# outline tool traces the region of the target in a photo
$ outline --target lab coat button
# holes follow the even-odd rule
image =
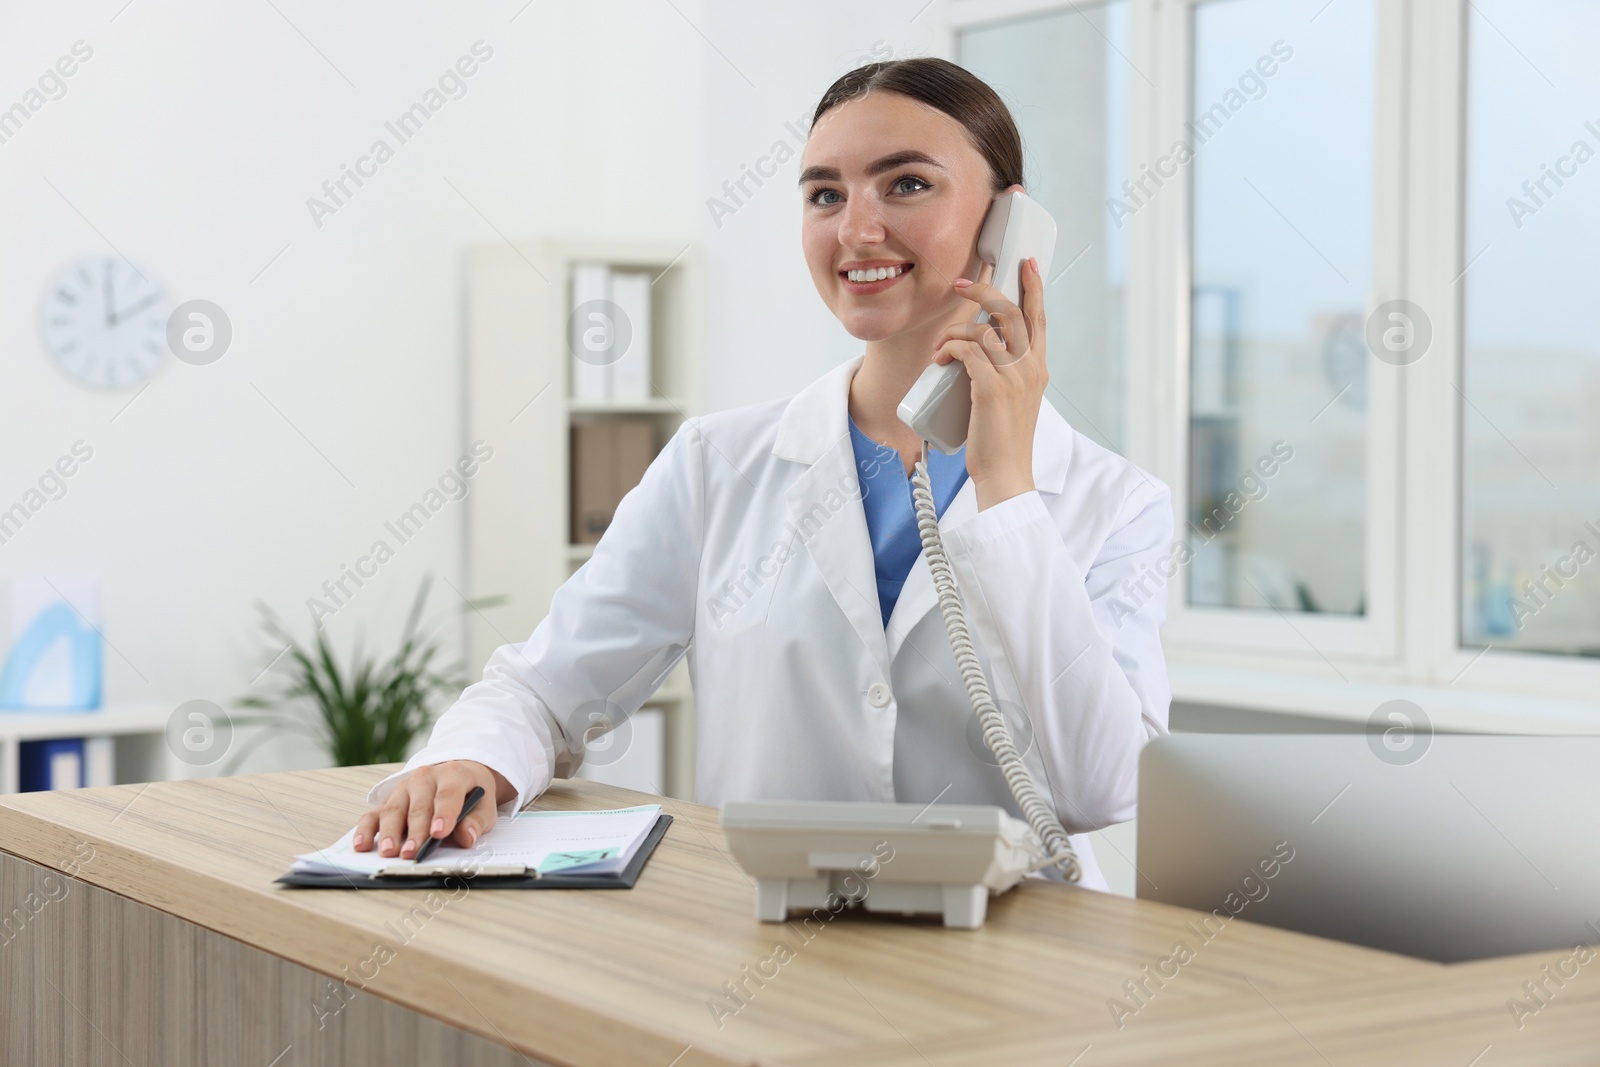
[[[881,683],[874,683],[867,689],[867,695],[870,703],[877,708],[886,707],[892,700],[892,695],[889,687]]]

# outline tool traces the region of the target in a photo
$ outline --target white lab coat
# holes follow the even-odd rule
[[[416,765],[470,759],[499,771],[519,792],[498,811],[510,814],[582,763],[584,731],[608,699],[615,718],[634,712],[687,653],[696,713],[696,800],[709,806],[751,798],[996,804],[1021,815],[984,746],[948,642],[926,560],[919,554],[884,628],[847,419],[847,390],[860,356],[835,368],[795,397],[687,420],[624,499],[592,556],[554,595],[549,613],[525,643],[500,646],[477,681],[438,719],[427,745],[367,795],[374,806]],[[939,522],[991,690],[1017,731],[1023,708],[1033,730],[1024,761],[1072,837],[1083,865],[1082,885],[1106,888],[1084,833],[1135,816],[1139,750],[1166,730],[1171,692],[1158,634],[1166,613],[1161,567],[1174,528],[1168,487],[1076,431],[1045,401],[1036,426],[1033,467],[1036,489],[978,512],[973,481],[967,479]]]

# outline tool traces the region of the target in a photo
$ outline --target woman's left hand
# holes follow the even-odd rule
[[[955,280],[954,290],[988,311],[990,321],[963,323],[947,327],[936,343],[935,364],[961,360],[971,381],[972,411],[966,447],[966,468],[975,485],[979,510],[1034,489],[1032,461],[1035,426],[1047,381],[1043,280],[1032,257],[1021,268],[1022,304],[1020,308],[989,283],[994,268],[986,263],[977,281]]]

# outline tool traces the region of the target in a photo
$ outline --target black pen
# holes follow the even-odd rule
[[[485,791],[481,786],[475,786],[466,796],[461,810],[454,826],[459,827],[460,823],[482,797]],[[413,862],[421,864],[431,853],[445,838],[435,838],[430,836],[420,848]]]

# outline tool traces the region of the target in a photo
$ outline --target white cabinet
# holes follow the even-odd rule
[[[21,742],[57,738],[110,738],[113,748],[114,784],[162,781],[174,776],[174,762],[169,755],[165,734],[174,705],[149,702],[110,705],[91,712],[54,712],[0,711],[0,793],[15,793],[19,789]]]

